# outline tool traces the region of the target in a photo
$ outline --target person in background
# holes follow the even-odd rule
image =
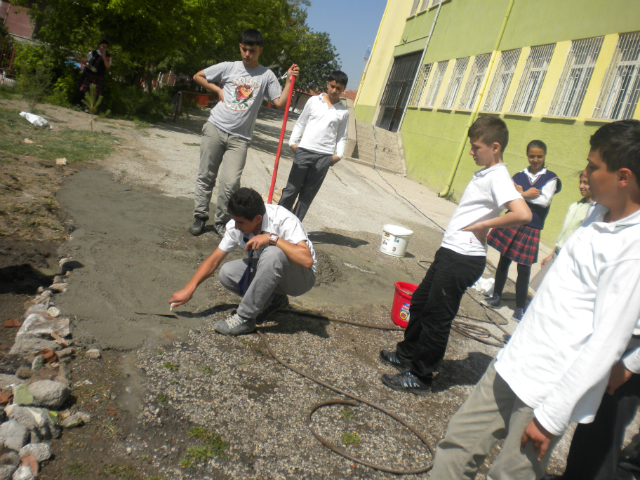
[[[291,211],[302,221],[321,186],[330,167],[341,160],[346,146],[349,112],[339,99],[347,86],[348,78],[343,71],[333,71],[327,79],[327,93],[310,98],[305,105],[303,111],[293,129],[289,143],[294,152],[294,159],[287,183],[283,191],[279,204]]]
[[[108,55],[107,50],[109,43],[107,39],[102,39],[99,43],[98,48],[89,53],[86,60],[86,64],[79,83],[79,90],[80,94],[79,99],[80,101],[89,90],[91,85],[96,85],[96,96],[101,96],[104,84],[104,78],[108,69],[111,67],[111,57]]]
[[[513,316],[517,321],[521,320],[525,310],[531,270],[531,265],[537,261],[540,238],[540,232],[544,227],[545,220],[549,212],[553,196],[561,190],[561,183],[557,175],[545,168],[545,160],[547,152],[547,147],[545,143],[539,140],[533,140],[528,145],[526,149],[529,166],[522,171],[515,174],[512,178],[517,190],[521,193],[531,210],[533,217],[529,224],[506,228],[493,229],[488,237],[488,244],[500,252],[501,256],[496,271],[495,283],[493,296],[485,301],[488,305],[496,307],[500,305],[503,291],[511,262],[515,261],[518,265],[518,275],[516,283],[516,308]]]

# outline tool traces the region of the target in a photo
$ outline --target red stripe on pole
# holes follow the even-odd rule
[[[295,79],[294,75],[291,79],[289,92],[285,110],[284,115],[283,123],[282,127],[277,151],[275,161],[271,184],[269,192],[267,204],[271,204],[274,189],[276,180],[280,156],[286,128],[291,100],[293,89],[294,91]]]

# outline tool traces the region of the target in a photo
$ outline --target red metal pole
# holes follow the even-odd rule
[[[276,180],[280,156],[286,128],[291,100],[292,94],[294,89],[295,81],[295,76],[292,76],[290,86],[288,97],[284,114],[284,118],[282,127],[277,151],[275,161],[271,184],[269,192],[267,204],[271,204],[274,189]]]

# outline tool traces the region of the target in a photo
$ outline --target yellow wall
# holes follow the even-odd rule
[[[414,0],[388,0],[387,5],[371,53],[370,60],[364,73],[358,91],[357,97],[354,103],[354,107],[372,107],[364,111],[369,112],[366,117],[372,117],[381,95],[384,89],[393,58],[394,46],[401,42],[403,30]],[[374,118],[358,118],[363,121],[372,122]]]

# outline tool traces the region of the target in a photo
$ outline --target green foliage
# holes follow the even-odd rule
[[[342,443],[347,446],[354,445],[362,441],[361,440],[361,439],[357,433],[353,432],[343,432],[342,437]]]
[[[27,102],[29,112],[33,113],[37,104],[40,103],[45,95],[50,89],[53,77],[53,73],[45,61],[39,64],[30,64],[26,62],[21,65],[18,78],[18,89],[23,99]]]
[[[188,456],[192,458],[198,462],[203,462],[212,456],[210,451],[208,447],[204,446],[193,446],[187,448]]]
[[[104,469],[99,472],[100,475],[107,476],[114,476],[119,478],[132,479],[136,476],[137,470],[135,466],[129,465],[123,465],[107,464]]]
[[[161,394],[157,396],[157,399],[158,403],[167,403],[169,399],[169,397],[163,394]]]
[[[345,419],[350,419],[355,417],[355,415],[350,410],[344,409],[345,410],[341,410],[340,413]]]
[[[56,128],[52,130],[39,128],[32,125],[18,115],[18,110],[0,109],[0,150],[6,154],[11,153],[15,155],[25,155],[53,161],[57,158],[67,158],[69,163],[97,159],[105,159],[114,149],[113,137],[101,134],[63,128]],[[28,138],[35,143],[27,144],[23,143],[24,138]]]
[[[210,375],[214,375],[217,373],[208,366],[205,366],[201,368],[201,370],[202,372]]]
[[[186,457],[184,458],[182,458],[179,462],[179,467],[184,469],[193,467],[193,462],[190,458]]]
[[[71,107],[77,90],[81,72],[80,70],[69,65],[65,65],[62,69],[60,74],[54,82],[51,94],[42,99],[47,103],[49,103],[65,107]]]
[[[95,84],[91,84],[89,91],[85,93],[85,98],[81,101],[88,109],[91,115],[91,131],[93,131],[93,124],[94,116],[96,115],[98,107],[102,102],[104,96],[98,96],[96,92],[97,88]]]
[[[74,461],[75,462],[70,462],[67,468],[67,474],[75,476],[76,475],[82,475],[86,474],[89,470],[89,467],[87,466],[82,462]]]
[[[193,438],[194,437],[206,443],[208,448],[207,451],[211,452],[209,456],[214,455],[220,458],[226,458],[227,456],[226,450],[228,447],[228,443],[224,441],[220,435],[213,433],[202,427],[194,427],[189,430],[189,436]]]
[[[170,363],[171,362],[166,362],[162,365],[166,368],[172,371],[177,371],[179,367],[179,365]]]

